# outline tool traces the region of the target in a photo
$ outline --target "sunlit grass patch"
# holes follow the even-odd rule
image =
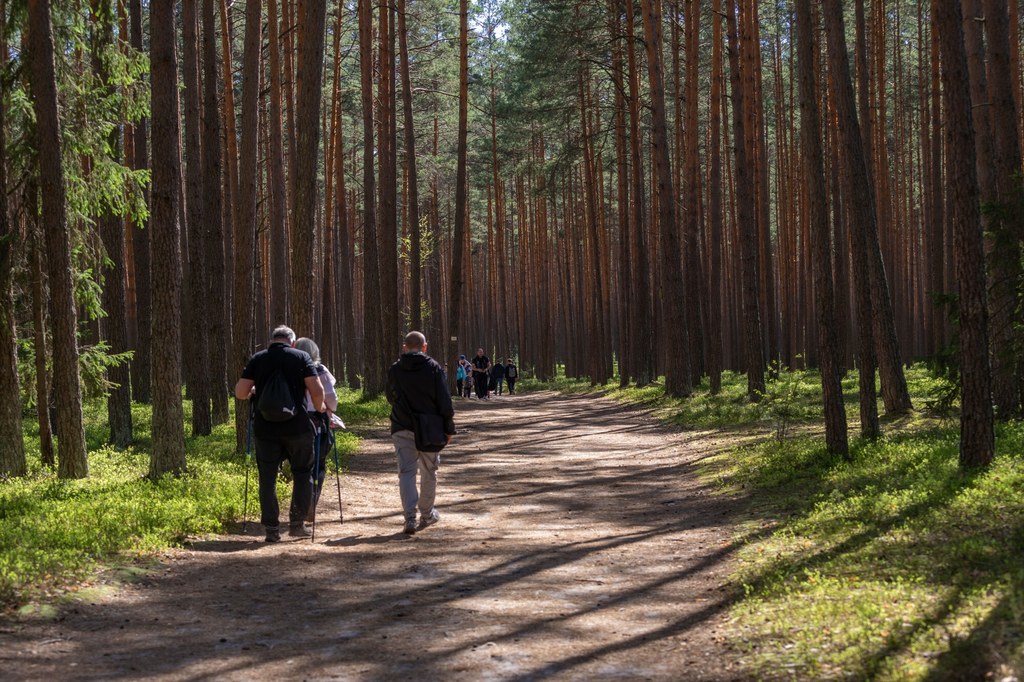
[[[1024,462],[1022,458],[1023,424],[1000,427],[996,462],[986,471],[964,475],[957,466],[957,431],[952,428],[905,431],[872,443],[856,440],[851,464],[828,457],[818,439],[802,438],[786,442],[770,441],[719,455],[708,468],[722,485],[751,492],[753,518],[743,529],[750,541],[741,554],[736,578],[746,592],[731,614],[733,635],[748,651],[752,670],[759,676],[904,680],[969,678],[980,670],[1024,664],[1024,578],[1019,561],[1024,545]]]
[[[40,461],[38,426],[34,419],[25,420],[29,475],[23,478],[0,481],[0,609],[13,607],[48,593],[57,593],[89,574],[101,563],[141,557],[207,534],[221,532],[227,524],[240,521],[247,505],[250,522],[258,516],[258,498],[253,455],[236,454],[233,421],[215,427],[209,437],[191,437],[190,402],[186,401],[187,473],[181,477],[166,476],[155,482],[148,480],[151,406],[133,404],[135,444],[122,452],[103,444],[108,437],[105,403],[96,400],[85,405],[86,438],[89,445],[89,477],[81,480],[61,480]],[[347,423],[386,420],[386,400],[362,400],[359,393],[343,392],[339,411]],[[337,451],[342,470],[359,445],[358,437],[345,431],[337,434]],[[279,495],[286,500],[290,487],[283,477],[279,482]],[[250,477],[248,504],[243,496],[247,472]],[[327,464],[333,473],[333,459]]]

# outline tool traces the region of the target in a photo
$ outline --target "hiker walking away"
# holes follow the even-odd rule
[[[256,459],[259,477],[259,497],[262,523],[266,533],[266,542],[280,541],[279,522],[279,506],[276,490],[278,470],[283,459],[289,460],[293,477],[293,488],[289,519],[289,536],[306,537],[312,533],[304,525],[305,511],[309,509],[312,492],[311,472],[314,462],[314,426],[303,406],[306,392],[316,412],[325,412],[324,393],[315,365],[308,353],[292,348],[296,335],[288,326],[280,326],[273,330],[268,348],[255,354],[246,365],[235,388],[235,396],[240,400],[251,400],[254,406],[253,431]]]
[[[437,522],[440,516],[434,506],[436,494],[437,473],[440,463],[439,452],[455,433],[453,404],[441,366],[426,354],[427,343],[423,333],[412,331],[406,335],[401,356],[389,369],[385,396],[392,407],[390,415],[392,437],[398,461],[399,487],[404,517],[403,532],[409,535]],[[417,509],[420,513],[419,526],[416,522]],[[421,476],[417,490],[417,470]]]
[[[456,374],[456,380],[457,394],[461,397],[463,395],[467,374],[465,363],[465,356],[460,354]]]
[[[465,380],[462,391],[463,398],[470,398],[473,391],[473,379],[472,364],[464,355],[460,355],[460,364],[463,368],[465,373]]]
[[[496,393],[498,396],[503,395],[504,382],[505,378],[505,366],[502,358],[498,358],[496,363],[492,367],[490,371],[491,381],[491,391]]]
[[[509,356],[505,369],[505,378],[508,385],[509,396],[514,394],[514,388],[518,375],[518,371],[513,359]]]
[[[331,450],[332,436],[330,426],[330,415],[336,412],[338,401],[335,386],[337,380],[322,363],[319,349],[316,343],[309,338],[303,337],[295,341],[294,347],[307,353],[313,361],[320,382],[324,390],[324,402],[328,411],[320,413],[315,410],[309,392],[306,392],[304,406],[315,428],[314,444],[319,444],[319,451],[314,450],[313,490],[310,507],[305,516],[306,521],[313,523],[318,502],[326,475],[327,465],[327,457]],[[291,509],[290,515],[297,516],[299,510]]]
[[[484,353],[483,348],[478,348],[475,356],[472,361],[472,369],[476,394],[479,399],[486,399],[488,388],[488,373],[491,367],[491,363],[488,357]]]

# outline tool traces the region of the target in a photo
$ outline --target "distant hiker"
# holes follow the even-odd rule
[[[461,395],[465,398],[470,398],[473,388],[473,379],[472,364],[464,355],[460,355],[459,365],[464,369],[465,379]]]
[[[289,535],[305,538],[311,534],[304,521],[311,501],[312,489],[311,471],[314,464],[314,426],[303,406],[307,391],[315,411],[325,413],[324,391],[314,363],[308,353],[293,348],[296,336],[288,326],[280,326],[273,330],[268,348],[255,354],[248,362],[235,388],[235,395],[240,400],[252,400],[254,405],[253,430],[255,454],[259,476],[259,495],[262,523],[266,532],[266,542],[279,542],[279,506],[276,489],[278,470],[282,460],[289,459],[293,480]]]
[[[514,388],[518,375],[518,371],[513,359],[509,356],[505,369],[505,377],[508,387],[509,395],[514,395]]]
[[[502,358],[497,358],[497,362],[492,367],[490,371],[490,390],[497,393],[499,396],[503,394],[504,381],[505,377],[505,366]]]
[[[324,390],[324,402],[328,411],[321,414],[314,409],[310,394],[306,392],[304,406],[315,428],[315,440],[319,445],[319,453],[314,449],[314,466],[313,479],[314,485],[311,504],[305,518],[309,522],[314,521],[318,501],[326,474],[327,460],[332,444],[332,435],[330,427],[330,415],[336,412],[338,401],[335,387],[336,379],[322,363],[319,349],[316,343],[309,338],[303,337],[295,341],[294,347],[309,354],[315,366],[319,380]],[[289,511],[291,516],[297,516],[299,511],[293,508]]]
[[[460,354],[456,375],[457,394],[461,397],[463,395],[467,374],[465,363],[465,356]]]
[[[475,356],[472,361],[472,369],[476,394],[479,399],[486,399],[488,390],[488,373],[491,367],[491,363],[488,357],[484,353],[483,348],[478,348]]]
[[[403,532],[409,535],[437,522],[440,517],[434,506],[436,494],[437,473],[440,463],[439,451],[448,443],[455,431],[453,406],[447,383],[440,365],[426,354],[427,344],[424,334],[413,330],[406,335],[401,356],[389,369],[385,396],[392,407],[390,415],[392,437],[398,461],[400,495],[404,514]],[[417,491],[417,469],[420,474],[420,485]],[[416,522],[417,507],[420,512],[419,526]]]

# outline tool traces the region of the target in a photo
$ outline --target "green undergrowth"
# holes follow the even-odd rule
[[[620,388],[617,376],[606,385],[591,385],[589,379],[566,377],[563,367],[559,367],[555,378],[549,382],[528,378],[521,382],[522,391],[552,390],[567,394],[601,394],[625,404],[653,408],[665,422],[688,428],[733,430],[754,427],[770,428],[780,439],[789,436],[795,427],[819,424],[823,418],[820,376],[815,369],[801,370],[781,369],[767,374],[765,391],[755,403],[748,398],[746,374],[728,371],[723,372],[720,391],[712,395],[707,377],[694,387],[691,396],[679,398],[666,395],[663,377],[641,387],[632,384]],[[934,378],[924,365],[919,364],[905,370],[908,386],[916,405],[924,406],[941,381]],[[844,402],[850,421],[858,418],[857,374],[851,371],[843,380]],[[908,418],[915,421],[930,415],[917,413]],[[885,415],[882,403],[879,398],[879,413]]]
[[[758,404],[747,402],[745,376],[726,373],[721,393],[710,397],[705,383],[686,399],[667,398],[660,382],[641,388],[596,387],[561,377],[553,383],[531,385],[573,393],[599,392],[631,405],[651,407],[666,421],[688,428],[708,428],[754,438],[736,438],[733,446],[702,462],[701,474],[721,491],[747,505],[738,530],[742,545],[734,578],[740,588],[729,614],[728,639],[740,652],[752,679],[960,680],[1019,679],[1024,666],[1024,422],[998,425],[996,461],[984,471],[962,472],[958,465],[958,420],[954,417],[928,411],[939,386],[923,365],[906,371],[915,410],[911,415],[882,420],[883,437],[875,442],[857,438],[857,382],[853,372],[843,382],[851,436],[851,461],[829,456],[824,447],[819,377],[812,371],[780,372]]]
[[[727,490],[748,494],[753,511],[741,530],[746,540],[737,577],[745,594],[731,612],[732,640],[748,654],[753,670],[766,678],[915,680],[1000,678],[1024,666],[1024,497],[1024,424],[1016,423],[999,426],[995,463],[983,471],[964,473],[957,467],[958,431],[951,425],[894,430],[876,442],[854,440],[851,463],[827,457],[820,438],[806,436],[780,442],[773,439],[719,454],[705,469]]]
[[[81,480],[61,480],[40,461],[38,428],[34,419],[25,418],[26,443],[30,472],[25,478],[0,481],[0,609],[9,609],[39,598],[61,594],[77,580],[87,579],[101,565],[145,556],[208,534],[219,533],[243,518],[246,465],[250,468],[248,519],[258,518],[258,502],[253,458],[235,454],[233,421],[215,427],[209,437],[191,437],[190,401],[185,401],[187,473],[180,477],[167,476],[154,483],[146,478],[151,442],[151,407],[133,404],[135,445],[122,452],[104,444],[108,437],[105,402],[96,400],[85,405],[86,438],[89,450],[89,477]],[[359,392],[341,391],[338,413],[350,425],[379,421],[387,415],[384,399],[364,400]],[[339,432],[337,442],[340,464],[345,469],[347,456],[356,451],[359,439],[350,432]],[[278,488],[281,499],[288,499],[290,488],[282,475]]]

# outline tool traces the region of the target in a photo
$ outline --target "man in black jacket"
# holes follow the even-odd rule
[[[404,515],[404,532],[410,535],[438,521],[440,517],[434,506],[438,468],[440,463],[439,453],[418,451],[414,431],[417,414],[431,414],[442,416],[447,443],[455,432],[453,404],[442,367],[426,354],[427,344],[424,334],[413,330],[405,337],[402,356],[389,369],[386,391],[386,397],[392,408],[390,415],[392,436],[398,460],[400,493]],[[418,469],[420,473],[420,486],[417,492],[416,477]],[[417,507],[420,512],[420,523],[416,524]]]
[[[317,412],[325,412],[324,391],[313,362],[308,353],[292,348],[297,335],[289,328],[281,325],[273,331],[271,341],[267,349],[256,353],[248,362],[235,388],[235,395],[240,400],[253,400],[253,430],[255,454],[259,476],[259,495],[262,523],[265,529],[267,542],[276,542],[280,539],[279,524],[279,506],[276,489],[278,470],[282,459],[289,459],[293,478],[293,487],[289,535],[306,538],[312,533],[304,526],[305,510],[309,508],[313,491],[311,473],[314,466],[314,426],[303,406],[307,390]],[[282,378],[292,401],[286,417],[263,414],[260,398],[265,391],[273,391]]]

